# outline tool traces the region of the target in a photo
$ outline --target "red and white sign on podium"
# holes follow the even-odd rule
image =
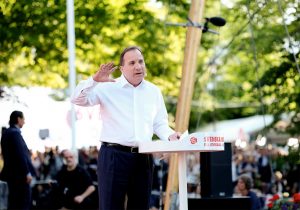
[[[179,187],[179,210],[188,210],[187,199],[187,186],[186,171],[187,173],[186,164],[186,153],[191,152],[211,152],[224,151],[224,144],[225,140],[223,135],[217,132],[199,132],[190,134],[189,135],[187,131],[182,134],[181,138],[177,141],[151,141],[139,142],[139,153],[178,153],[178,163],[179,163],[178,167]]]

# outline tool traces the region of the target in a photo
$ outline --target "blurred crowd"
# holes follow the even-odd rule
[[[232,177],[232,186],[233,196],[238,196],[243,195],[239,187],[240,177],[245,176],[250,177],[251,181],[251,185],[249,187],[257,196],[260,200],[262,206],[261,209],[268,209],[268,201],[275,195],[281,197],[293,197],[295,194],[300,192],[300,161],[298,148],[285,148],[274,145],[269,145],[269,147],[259,147],[254,143],[243,149],[232,145],[231,171]],[[200,178],[201,174],[201,162],[199,153],[189,153],[187,163],[188,169],[187,173],[188,181],[188,196],[191,198],[201,198],[201,182]],[[295,156],[288,157],[290,151],[294,151]]]
[[[232,146],[232,161],[231,165],[232,177],[232,186],[234,195],[239,195],[240,193],[237,187],[238,177],[245,174],[252,178],[253,182],[252,189],[256,192],[259,197],[265,197],[269,195],[288,193],[290,195],[299,192],[300,180],[300,164],[294,163],[287,161],[278,161],[282,156],[277,148],[261,148],[254,146],[247,149],[242,149]],[[42,209],[47,207],[52,188],[49,183],[57,178],[57,174],[66,163],[62,155],[64,151],[56,147],[52,148],[46,147],[44,152],[35,151],[31,151],[32,162],[36,171],[36,175],[35,179],[32,183],[33,193],[33,207],[36,209]],[[151,210],[160,209],[163,205],[163,200],[167,185],[169,160],[168,156],[154,155],[154,168],[152,192],[151,203]],[[187,158],[188,198],[201,198],[201,185],[200,181],[201,171],[200,157],[199,153],[188,153]],[[87,171],[91,178],[95,187],[97,187],[97,159],[99,148],[92,146],[88,148],[83,148],[78,150],[78,164]],[[3,166],[3,161],[0,157],[0,172]],[[97,200],[97,195],[93,197]]]

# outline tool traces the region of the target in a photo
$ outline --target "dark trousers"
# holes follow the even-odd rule
[[[29,210],[31,206],[31,188],[29,184],[23,183],[17,183],[13,181],[9,181],[8,184],[9,195],[8,196],[8,209],[19,210]]]
[[[149,155],[129,152],[120,150],[118,147],[102,145],[98,157],[98,174],[99,206],[99,210],[124,210],[126,205],[128,210],[148,210],[149,206],[151,191],[153,164],[153,160],[152,155]]]

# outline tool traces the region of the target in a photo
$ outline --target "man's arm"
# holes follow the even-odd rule
[[[16,152],[15,158],[15,163],[16,163],[15,167],[18,167],[21,176],[24,177],[24,181],[28,182],[28,176],[31,176],[31,172],[29,167],[29,163],[31,160],[30,161],[29,151],[23,138],[20,133],[16,132],[13,132],[11,138],[12,143]]]
[[[168,119],[168,115],[164,101],[161,93],[159,90],[158,112],[156,115],[154,122],[154,131],[158,137],[162,140],[167,140],[172,141],[180,139],[181,133],[175,131],[169,127]]]
[[[102,64],[94,75],[88,79],[80,82],[75,89],[75,90],[71,97],[71,102],[77,105],[84,106],[92,106],[100,103],[99,99],[97,98],[96,94],[93,93],[93,88],[96,87],[99,82],[114,82],[114,80],[110,78],[110,74],[118,67],[114,67],[113,63],[109,63],[107,64]]]
[[[76,87],[71,97],[71,102],[77,105],[82,106],[92,106],[98,102],[96,95],[97,94],[93,94],[93,90],[95,86],[96,88],[97,83],[91,77],[86,80],[81,81]]]
[[[74,196],[74,201],[77,203],[81,203],[85,198],[92,194],[95,190],[95,186],[91,185],[82,193],[82,194],[75,197]]]

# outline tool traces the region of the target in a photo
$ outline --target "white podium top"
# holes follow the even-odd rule
[[[220,151],[224,151],[224,135],[214,132],[199,132],[190,134],[184,133],[178,141],[163,141],[159,140],[155,141],[151,141],[139,142],[139,153],[167,153],[190,152],[207,152]]]

